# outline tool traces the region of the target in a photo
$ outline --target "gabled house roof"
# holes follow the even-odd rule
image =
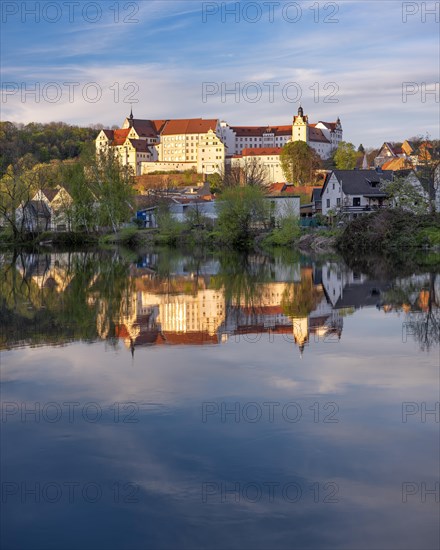
[[[379,184],[381,180],[386,180],[391,181],[393,178],[393,171],[389,170],[384,170],[380,171],[376,170],[334,170],[328,174],[321,192],[321,196],[322,196],[333,173],[342,186],[343,193],[346,195],[364,195],[369,196],[381,194],[379,189],[371,184]]]
[[[114,136],[114,131],[109,129],[103,129],[102,131],[106,136],[108,139],[112,140]]]
[[[56,196],[60,190],[61,189],[55,188],[43,188],[45,189],[41,189],[42,194],[46,197],[49,202],[50,204]]]
[[[113,141],[112,145],[123,145],[131,129],[132,128],[128,128],[124,129],[118,129],[113,131]]]
[[[396,146],[389,142],[384,142],[382,146],[379,151],[379,155],[377,156],[380,156],[380,154],[384,148],[388,149],[392,155],[396,157],[399,155],[405,154],[401,146]]]

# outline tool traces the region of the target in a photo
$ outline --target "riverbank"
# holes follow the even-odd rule
[[[406,252],[429,251],[435,254],[440,254],[440,214],[432,214],[420,216],[397,210],[385,210],[352,220],[345,227],[331,228],[325,227],[301,228],[290,220],[283,226],[277,228],[254,230],[244,247],[249,250],[263,250],[268,251],[279,248],[295,249],[303,252],[330,253],[338,252],[345,256],[359,259],[367,253],[382,254],[401,254]],[[0,244],[7,248],[75,248],[87,246],[122,246],[133,249],[144,248],[155,246],[188,247],[201,247],[209,249],[228,249],[232,248],[226,235],[222,234],[215,226],[192,226],[177,222],[160,229],[143,229],[133,226],[128,226],[115,233],[46,232],[35,235],[27,235],[26,239],[19,242],[0,237]]]

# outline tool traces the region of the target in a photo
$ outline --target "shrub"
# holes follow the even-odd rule
[[[274,229],[269,236],[265,238],[264,244],[268,246],[287,246],[292,244],[298,240],[301,234],[298,216],[290,215],[281,219],[278,227]]]
[[[234,248],[245,248],[250,247],[253,243],[253,237],[257,230],[265,226],[269,217],[269,210],[262,191],[255,187],[249,186],[247,187],[235,187],[227,189],[222,193],[218,200],[218,229],[217,234],[220,240]]]

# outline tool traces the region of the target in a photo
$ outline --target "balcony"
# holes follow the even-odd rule
[[[381,203],[380,205],[373,205],[353,206],[343,205],[342,207],[338,207],[342,213],[347,214],[366,214],[374,212],[387,207]]]

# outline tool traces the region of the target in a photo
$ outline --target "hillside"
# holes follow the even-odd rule
[[[100,130],[96,128],[72,126],[62,122],[52,122],[47,124],[37,123],[30,123],[26,125],[6,121],[0,123],[0,177],[5,173],[7,166],[26,155],[31,155],[34,163],[45,163],[55,160],[64,160],[77,157],[85,146],[92,143]]]

